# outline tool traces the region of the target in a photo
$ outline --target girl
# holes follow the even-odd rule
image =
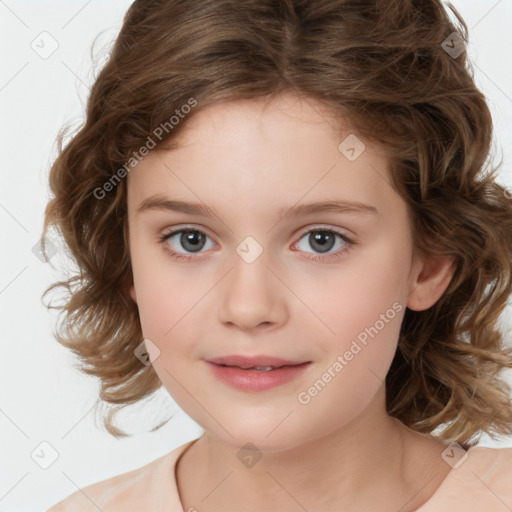
[[[499,374],[512,366],[512,355],[497,324],[511,291],[512,209],[509,192],[496,183],[496,170],[488,168],[493,123],[484,97],[474,84],[464,48],[468,27],[452,6],[460,26],[455,28],[440,0],[237,0],[136,0],[130,8],[111,55],[91,90],[85,125],[60,152],[49,177],[54,196],[47,207],[43,236],[51,225],[59,229],[78,266],[80,273],[49,288],[65,286],[69,294],[57,340],[80,356],[84,371],[101,379],[101,399],[114,406],[104,424],[115,437],[126,434],[112,423],[116,409],[145,398],[163,385],[180,407],[204,429],[203,435],[140,468],[85,487],[52,507],[50,511],[306,511],[426,512],[512,509],[512,448],[493,449],[476,445],[480,434],[512,435],[511,391]]]

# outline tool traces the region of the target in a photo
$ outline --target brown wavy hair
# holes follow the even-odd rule
[[[508,191],[496,182],[497,168],[490,161],[494,125],[484,95],[476,86],[466,52],[456,56],[445,49],[455,47],[454,32],[468,42],[468,29],[461,15],[448,3],[451,13],[437,0],[137,0],[129,7],[120,32],[88,98],[85,121],[66,145],[62,144],[67,127],[58,132],[58,155],[50,170],[49,181],[53,195],[45,210],[42,246],[49,226],[56,228],[77,268],[71,278],[51,285],[42,297],[55,287],[65,288],[64,303],[53,307],[63,313],[55,339],[78,356],[81,371],[100,378],[100,398],[109,408],[104,425],[114,437],[129,435],[114,425],[113,416],[118,410],[151,395],[162,386],[152,366],[144,366],[133,352],[143,339],[137,307],[127,293],[132,277],[128,240],[126,179],[119,179],[100,201],[94,193],[115,175],[153,135],[157,127],[167,122],[167,135],[156,147],[173,147],[172,141],[198,110],[214,103],[235,99],[270,98],[287,91],[326,105],[337,118],[349,121],[354,134],[381,146],[389,158],[393,186],[408,205],[415,253],[454,258],[456,272],[442,297],[426,311],[405,310],[396,354],[386,379],[386,405],[388,413],[416,431],[469,447],[477,434],[508,435],[512,433],[511,391],[500,373],[512,365],[512,354],[497,323],[511,291],[512,231],[512,205]],[[172,128],[168,120],[193,98],[198,105]]]

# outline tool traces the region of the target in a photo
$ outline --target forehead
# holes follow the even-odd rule
[[[334,130],[340,121],[326,105],[312,98],[302,97],[289,93],[284,93],[278,96],[270,98],[256,98],[231,100],[214,103],[198,109],[192,112],[180,136],[187,138],[191,138],[203,132],[222,132],[225,136],[229,129],[229,123],[236,123],[237,127],[236,133],[242,137],[248,133],[254,134],[255,129],[263,135],[278,135],[285,126],[294,133],[299,133],[308,127],[317,129]]]
[[[361,202],[378,202],[387,195],[383,188],[390,188],[387,162],[377,148],[366,144],[357,159],[348,159],[343,144],[347,138],[363,145],[362,140],[350,132],[349,126],[336,121],[332,113],[317,101],[287,95],[272,99],[240,100],[214,104],[194,113],[178,136],[172,139],[177,149],[153,151],[141,161],[129,175],[129,202],[132,208],[150,195],[170,193],[174,197],[196,202],[203,201],[214,207],[228,203],[240,205],[240,198],[244,198],[243,205],[245,209],[289,205],[305,199],[309,201],[329,199],[357,199]]]

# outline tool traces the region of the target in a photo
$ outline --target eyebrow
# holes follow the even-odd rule
[[[348,213],[371,214],[379,214],[378,209],[370,205],[355,201],[349,201],[330,200],[297,205],[282,208],[278,212],[279,219],[287,215],[294,216],[304,216],[317,213]],[[136,213],[137,214],[150,210],[158,210],[179,212],[196,216],[211,217],[220,217],[215,209],[204,204],[170,199],[162,195],[153,195],[143,200],[137,208]]]

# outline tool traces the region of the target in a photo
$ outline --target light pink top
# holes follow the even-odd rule
[[[175,469],[177,460],[196,439],[178,447],[169,453],[139,468],[90,485],[75,492],[49,509],[47,512],[124,512],[130,511],[167,512],[184,512],[179,496],[176,482]],[[467,451],[467,459],[459,466],[452,469],[433,495],[417,512],[512,512],[512,448],[493,448],[474,446]]]

